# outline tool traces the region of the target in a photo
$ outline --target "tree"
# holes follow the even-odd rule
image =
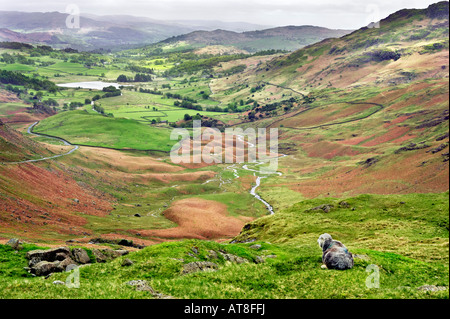
[[[128,82],[128,80],[126,76],[122,74],[118,76],[117,81],[118,82]]]

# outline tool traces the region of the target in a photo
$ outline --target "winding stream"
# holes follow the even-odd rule
[[[225,168],[227,170],[232,170],[235,178],[239,178],[240,177],[236,168],[236,165],[241,165],[240,168],[248,171],[252,171],[254,176],[256,176],[256,180],[255,185],[251,188],[250,193],[253,196],[258,200],[264,204],[271,215],[274,214],[274,210],[272,206],[259,195],[256,193],[256,189],[261,185],[261,179],[266,178],[270,175],[276,174],[282,177],[282,173],[277,171],[272,173],[263,173],[258,170],[254,169],[248,167],[249,164],[253,164],[256,166],[266,163],[266,161],[256,161],[256,160],[250,163],[245,163],[241,162],[239,163],[235,163]],[[219,180],[215,178],[206,181],[202,184],[207,184],[213,181],[219,181],[220,183],[219,188],[225,183],[230,183],[226,182],[219,176]],[[244,142],[244,137],[240,135],[236,135],[240,141]],[[253,143],[247,142],[249,147],[257,147]],[[287,156],[286,154],[280,154],[280,158]],[[262,176],[257,176],[256,173],[264,174]]]

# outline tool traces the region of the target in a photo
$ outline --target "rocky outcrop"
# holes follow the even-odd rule
[[[126,285],[133,286],[131,287],[136,287],[136,291],[146,291],[150,293],[154,298],[159,299],[174,299],[174,297],[157,292],[157,291],[150,286],[146,280],[134,280],[126,282]]]
[[[59,247],[46,250],[35,250],[27,252],[26,256],[29,261],[29,266],[27,269],[30,273],[39,276],[46,276],[54,272],[62,272],[68,267],[66,266],[77,263],[72,259],[71,253],[69,248],[65,247]]]
[[[105,262],[110,261],[121,256],[125,255],[129,253],[127,250],[122,250],[102,249],[93,249],[92,252],[96,258],[96,262],[101,263]]]
[[[85,265],[91,263],[91,259],[85,249],[79,248],[59,247],[45,250],[35,250],[27,252],[26,256],[29,261],[27,269],[30,273],[39,276],[46,276],[52,273],[65,271],[69,265]],[[97,249],[93,249],[93,253],[97,262],[104,262],[112,260],[123,255],[128,254],[128,250]]]
[[[73,248],[71,252],[71,253],[73,257],[74,261],[80,264],[85,264],[90,263],[90,258],[85,250],[81,248]]]
[[[202,261],[198,262],[193,262],[183,265],[182,275],[183,274],[187,274],[200,271],[216,271],[219,267],[218,265],[212,262],[206,261]]]

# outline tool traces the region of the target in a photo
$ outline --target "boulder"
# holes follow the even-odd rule
[[[124,267],[133,265],[134,263],[133,261],[127,258],[125,259],[124,259],[121,265],[122,266]]]
[[[329,204],[323,204],[313,208],[312,210],[321,210],[326,213],[329,213],[334,206],[335,205]]]
[[[220,252],[224,259],[230,262],[239,264],[243,263],[247,263],[249,261],[246,259],[232,254],[224,253]]]
[[[45,276],[51,273],[56,272],[61,272],[62,270],[59,266],[61,262],[59,261],[50,262],[48,261],[41,261],[34,265],[31,269],[31,273],[35,274],[37,276]]]
[[[90,258],[85,250],[81,248],[73,248],[71,252],[71,255],[73,259],[76,263],[83,264],[91,263],[90,262]]]
[[[68,247],[57,247],[59,248],[54,248],[46,250],[35,250],[27,252],[27,256],[26,254],[27,259],[37,261],[37,260],[42,261],[52,261],[59,260],[61,261],[68,257],[70,257],[70,251]]]
[[[66,271],[68,266],[71,265],[75,265],[76,267],[76,263],[69,257],[67,257],[67,258],[60,262],[57,267],[61,270],[59,271]]]
[[[23,248],[21,244],[23,243],[18,239],[16,238],[11,238],[13,239],[7,240],[9,241],[5,244],[10,246],[13,248],[11,249],[17,250],[21,250]]]
[[[127,250],[122,250],[102,249],[93,249],[92,251],[96,259],[96,261],[100,263],[109,261],[121,256],[125,255],[129,253]]]

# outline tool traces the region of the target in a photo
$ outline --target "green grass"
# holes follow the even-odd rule
[[[35,128],[35,132],[61,137],[74,144],[78,144],[107,147],[121,149],[153,150],[166,151],[170,151],[175,142],[170,140],[170,132],[168,129],[160,128],[142,124],[134,120],[112,118],[90,113],[83,111],[66,111],[41,121]]]
[[[113,97],[99,100],[98,104],[104,107],[106,113],[110,113],[114,114],[114,117],[119,117],[137,120],[143,122],[150,122],[154,119],[159,119],[163,121],[175,122],[183,119],[185,114],[192,116],[196,115],[198,113],[205,116],[216,118],[226,113],[202,111],[181,108],[172,106],[175,100],[162,97],[161,95],[156,95],[124,90],[122,96]],[[209,101],[202,107],[205,109],[209,106],[213,106],[218,102]],[[204,103],[200,99],[198,103]],[[154,106],[157,110],[153,110]]]

